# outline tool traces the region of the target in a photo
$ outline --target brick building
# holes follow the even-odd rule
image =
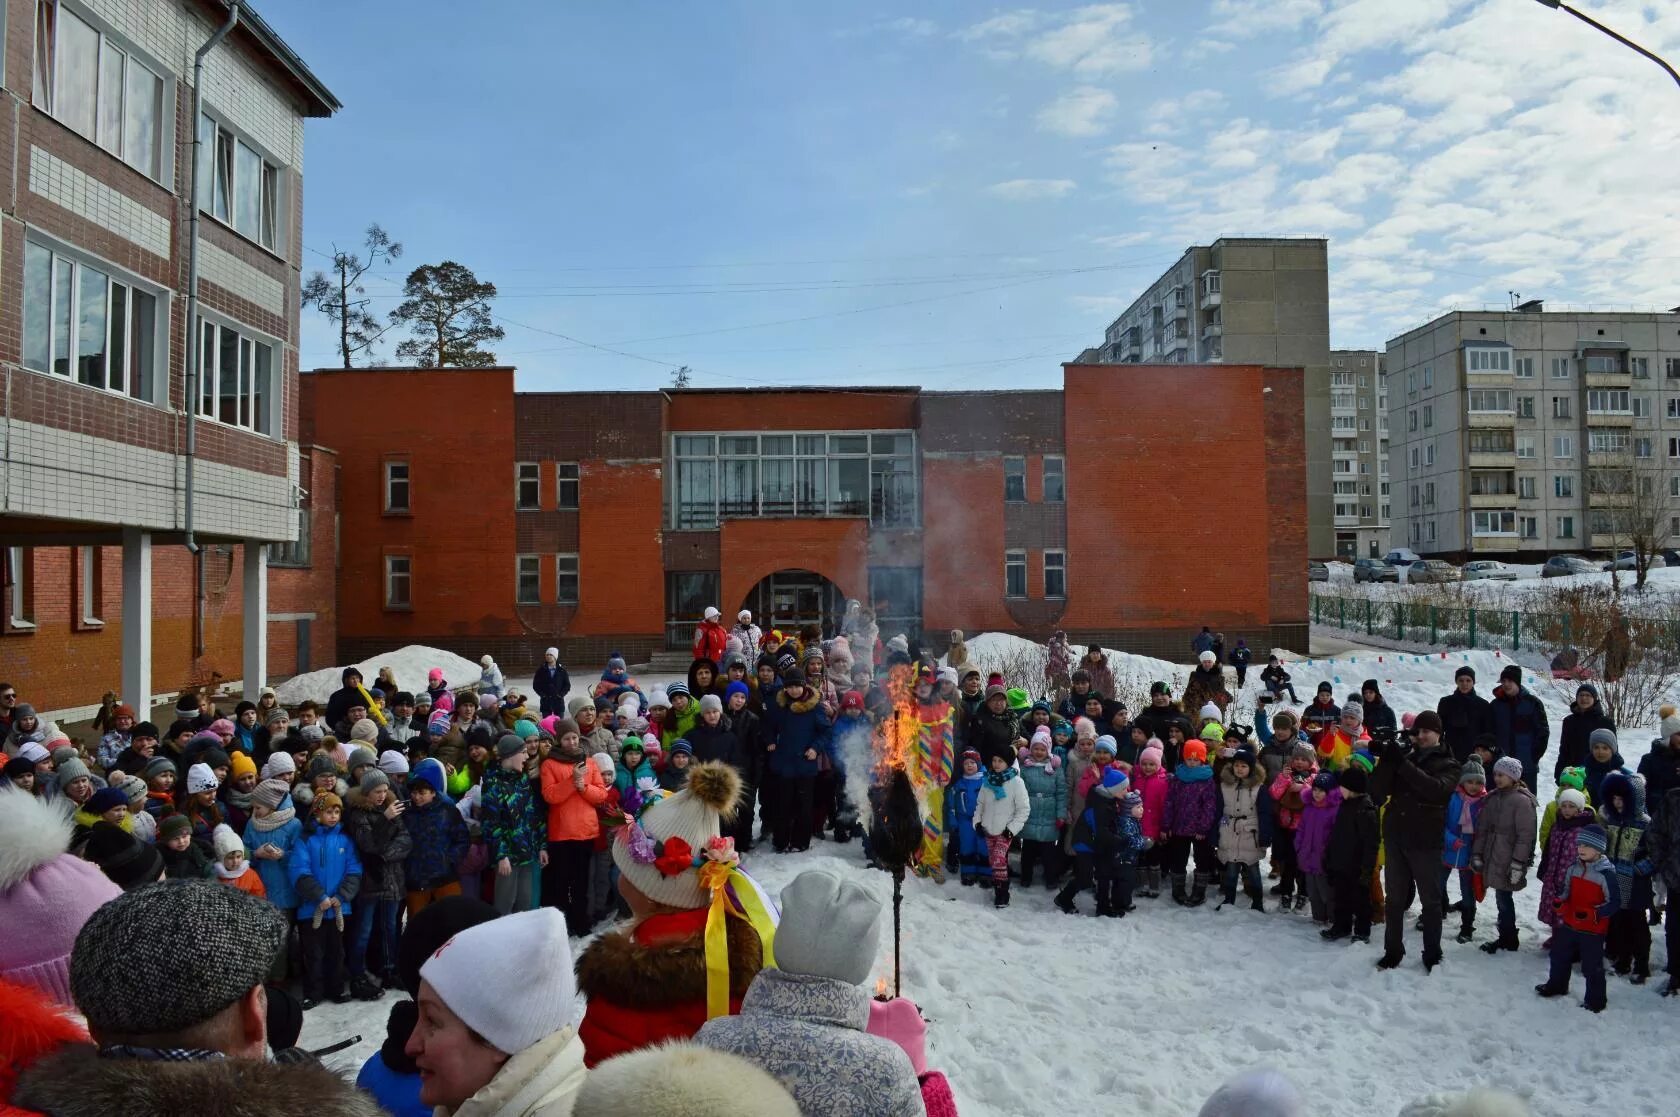
[[[322,580],[314,571],[267,575],[269,548],[297,550],[300,509],[331,510],[333,457],[299,445],[297,370],[304,122],[338,110],[333,96],[248,4],[218,42],[231,14],[226,0],[15,0],[4,8],[0,127],[0,521],[6,588],[0,626],[0,673],[42,708],[76,706],[111,688],[136,704],[181,683],[265,677],[297,667],[298,655],[330,657],[331,608],[319,626]],[[200,147],[197,291],[190,284],[194,146]],[[203,59],[202,114],[194,120],[194,55],[211,42]],[[269,627],[268,603],[305,629]]]
[[[687,648],[698,613],[708,604],[783,624],[834,620],[847,597],[874,603],[884,631],[1002,630],[1040,637],[1058,625],[1079,641],[1181,658],[1204,622],[1260,646],[1306,644],[1307,513],[1301,370],[1231,365],[1064,365],[1062,391],[928,392],[911,387],[515,393],[512,369],[322,370],[302,377],[308,439],[335,452],[340,470],[339,659],[346,662],[414,641],[525,666],[549,643],[581,669],[616,649],[639,661],[664,648]],[[378,425],[365,421],[373,402],[394,397],[440,400],[440,407],[386,409]]]

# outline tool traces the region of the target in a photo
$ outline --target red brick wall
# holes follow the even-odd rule
[[[875,429],[911,429],[916,426],[917,394],[913,389],[899,392],[807,391],[782,391],[763,389],[750,392],[674,391],[666,410],[666,428],[673,431],[775,431]]]
[[[1002,455],[989,454],[975,457],[924,457],[922,464],[923,538],[923,617],[927,630],[962,628],[969,631],[1014,630],[1017,626],[1004,604],[1004,516]]]
[[[304,569],[270,566],[269,583],[268,665],[271,678],[283,678],[297,673],[297,622],[271,619],[274,614],[316,614],[310,625],[309,669],[314,670],[337,663],[336,586],[336,544],[338,464],[336,453],[320,447],[305,446],[300,453],[300,483],[308,492],[306,512],[311,529],[311,565]]]

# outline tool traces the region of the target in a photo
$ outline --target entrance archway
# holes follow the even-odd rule
[[[774,628],[791,637],[802,625],[819,624],[825,639],[835,636],[846,604],[839,586],[820,574],[799,568],[775,571],[761,580],[751,589],[741,607],[751,610],[755,621],[767,632]]]

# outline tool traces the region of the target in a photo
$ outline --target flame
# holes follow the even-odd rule
[[[875,996],[879,999],[887,999],[888,994],[889,984],[885,977],[879,977],[875,985]]]
[[[892,713],[879,724],[874,735],[874,744],[878,774],[885,777],[892,769],[909,770],[919,730],[919,721],[915,713],[914,700],[914,676],[911,666],[899,664],[891,668],[883,688],[892,703]]]

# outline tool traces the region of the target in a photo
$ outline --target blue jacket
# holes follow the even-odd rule
[[[1489,714],[1492,732],[1496,736],[1501,753],[1519,759],[1526,765],[1535,765],[1547,750],[1549,739],[1549,725],[1543,705],[1538,698],[1523,687],[1515,697],[1509,698],[1498,692],[1490,703]]]
[[[1139,854],[1151,844],[1142,831],[1141,821],[1132,817],[1122,804],[1118,814],[1118,843],[1114,851],[1115,863],[1125,865],[1135,865]]]
[[[359,889],[362,867],[352,839],[339,824],[328,828],[312,825],[304,831],[287,860],[288,874],[298,900],[297,917],[301,920],[312,919],[321,898],[336,895],[342,902],[342,915],[347,918],[352,914],[352,901]]]
[[[401,818],[411,838],[411,848],[404,864],[407,888],[409,892],[424,891],[455,881],[458,875],[458,866],[468,851],[469,835],[465,822],[457,809],[435,796],[426,808],[419,808],[410,803]]]
[[[249,862],[264,885],[268,900],[283,911],[296,907],[299,903],[290,875],[291,854],[302,835],[303,822],[295,817],[275,829],[264,832],[256,829],[254,818],[248,821],[244,829],[243,840]],[[287,855],[279,860],[258,859],[251,855],[264,844],[272,844]],[[289,795],[282,801],[281,809],[293,808],[293,803]]]
[[[985,776],[977,772],[974,776],[959,775],[946,791],[943,798],[946,828],[958,845],[960,854],[975,854],[982,846],[974,830],[973,817],[985,783]]]
[[[1469,870],[1473,846],[1473,834],[1465,834],[1460,832],[1460,821],[1463,813],[1464,799],[1462,791],[1454,791],[1447,806],[1442,861],[1443,866],[1449,869],[1460,870]],[[1485,795],[1471,802],[1471,817],[1474,824],[1489,796]]]
[[[776,746],[768,757],[770,770],[780,778],[814,778],[820,770],[819,760],[805,758],[804,752],[814,749],[819,755],[826,754],[832,756],[832,721],[822,707],[819,693],[807,687],[805,699],[797,703],[790,703],[785,689],[778,691],[766,714],[767,736]]]
[[[421,1077],[417,1074],[401,1074],[386,1064],[381,1053],[377,1052],[362,1067],[356,1078],[355,1086],[372,1096],[382,1110],[394,1117],[431,1117],[433,1109],[420,1103]]]

